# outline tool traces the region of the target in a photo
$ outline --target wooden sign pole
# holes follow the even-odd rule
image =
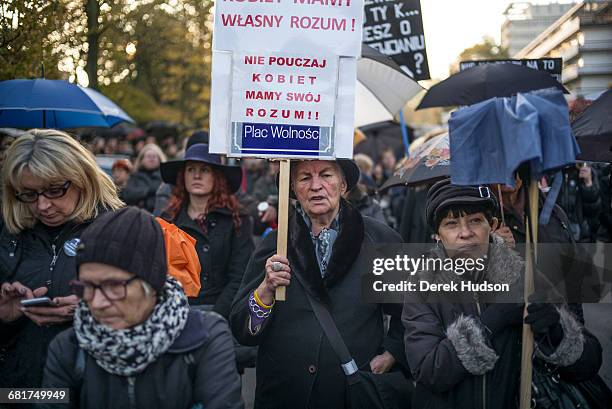
[[[287,255],[288,214],[289,206],[290,170],[290,159],[282,159],[280,162],[279,185],[279,197],[277,243],[277,254],[286,257]],[[276,301],[286,301],[285,287],[276,287],[275,297]]]
[[[525,308],[524,315],[527,314],[526,307],[529,301],[529,297],[534,291],[534,281],[535,261],[537,256],[536,247],[538,240],[537,236],[538,216],[538,184],[536,180],[531,180],[528,193],[529,195],[530,215],[525,215],[526,219],[525,223],[526,239],[526,264],[525,275],[524,296]],[[532,358],[534,347],[533,333],[529,324],[523,324],[521,366],[520,397],[520,409],[531,409],[531,404],[532,364]],[[531,217],[531,227],[527,220],[527,217]]]

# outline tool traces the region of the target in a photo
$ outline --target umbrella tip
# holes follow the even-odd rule
[[[43,80],[45,77],[45,71],[44,64],[42,61],[40,65],[41,71],[41,76]]]

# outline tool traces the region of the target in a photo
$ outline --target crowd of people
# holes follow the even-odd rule
[[[448,178],[414,187],[378,190],[398,167],[395,151],[386,148],[377,159],[360,153],[353,159],[292,161],[287,254],[277,252],[278,194],[278,162],[258,159],[234,160],[209,152],[207,132],[197,131],[183,141],[150,137],[79,140],[58,130],[29,130],[8,139],[2,159],[2,211],[0,238],[0,388],[70,388],[70,408],[242,408],[240,375],[245,367],[256,367],[255,408],[516,408],[520,379],[521,330],[527,324],[535,338],[534,368],[573,384],[591,382],[590,408],[604,407],[612,396],[597,374],[604,358],[600,341],[586,329],[581,303],[522,303],[524,252],[518,244],[526,242],[525,211],[526,190],[518,171],[515,186],[453,186]],[[508,284],[515,297],[502,303],[483,303],[476,294],[468,303],[456,304],[438,300],[408,299],[402,304],[365,302],[361,295],[367,249],[378,244],[431,243],[430,258],[486,257],[486,270],[463,275],[445,271],[428,271],[439,284],[470,279]],[[543,276],[560,275],[580,284],[584,268],[567,261],[579,259],[580,243],[612,242],[610,165],[581,163],[564,171],[561,192],[549,223],[540,227],[540,242],[562,244],[563,254],[545,254],[535,271]],[[169,273],[169,264],[177,265],[160,222],[172,223],[190,236],[200,268],[197,293],[187,295],[181,280]],[[111,169],[103,170],[96,161],[96,154],[116,155]],[[540,180],[542,203],[553,180]],[[286,287],[286,301],[275,300],[277,288]],[[44,298],[33,305],[23,306],[22,301]],[[536,402],[545,402],[534,387]]]

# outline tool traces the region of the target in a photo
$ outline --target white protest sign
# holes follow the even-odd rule
[[[363,0],[216,0],[210,120],[210,151],[235,156],[323,158],[352,157],[352,148],[354,117],[354,99],[356,79],[356,59],[361,49],[361,26],[363,18]]]
[[[332,127],[336,94],[337,56],[315,58],[277,53],[271,54],[234,53],[233,68],[232,122],[247,122],[277,124],[290,123],[300,125],[314,125]]]
[[[359,56],[361,47],[361,28],[363,24],[363,0],[217,0],[215,6],[215,22],[213,44],[213,50],[230,51],[240,50],[252,52],[287,51],[311,52],[342,56]]]

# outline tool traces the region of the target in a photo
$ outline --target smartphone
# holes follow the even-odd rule
[[[38,297],[40,298],[25,299],[20,301],[21,305],[24,307],[52,307],[56,306],[54,302],[48,297]]]

